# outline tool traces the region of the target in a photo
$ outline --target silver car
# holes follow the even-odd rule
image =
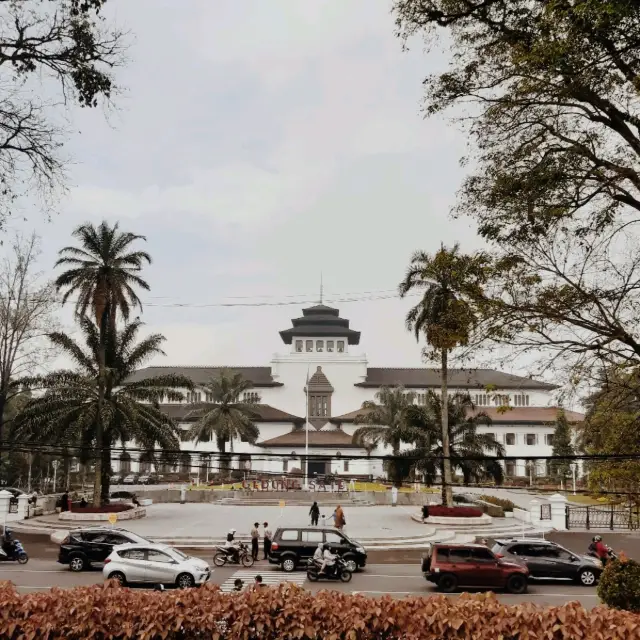
[[[105,563],[103,573],[104,579],[116,579],[121,585],[134,584],[172,585],[181,588],[188,588],[208,582],[211,572],[208,563],[201,559],[188,556],[167,544],[125,544],[115,547]]]

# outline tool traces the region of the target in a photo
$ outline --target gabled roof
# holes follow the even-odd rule
[[[492,385],[498,389],[531,390],[554,390],[559,386],[526,377],[510,374],[490,369],[453,369],[448,371],[448,383],[450,388],[476,389],[480,390]],[[358,383],[354,386],[367,387],[373,387],[402,385],[408,388],[420,388],[439,387],[441,383],[441,373],[439,369],[433,368],[367,368],[367,378],[362,382]]]
[[[136,382],[151,377],[170,374],[184,375],[189,378],[197,385],[205,385],[213,378],[218,377],[223,370],[232,375],[238,373],[255,388],[278,387],[284,385],[273,380],[270,367],[262,367],[214,366],[210,367],[194,366],[150,366],[136,371],[127,381]]]
[[[259,404],[255,406],[257,417],[252,421],[261,423],[270,422],[291,422],[295,424],[303,424],[306,419],[298,417],[266,404]],[[195,422],[198,416],[186,417],[195,407],[190,404],[161,404],[160,407],[163,412],[175,420],[183,422]],[[214,404],[207,405],[213,408]],[[205,405],[203,402],[201,406]]]
[[[558,407],[514,407],[503,412],[495,407],[477,407],[476,413],[481,412],[486,413],[491,419],[493,424],[552,424],[556,422]],[[354,423],[357,415],[366,415],[371,409],[357,409],[348,413],[331,418],[330,422],[335,424],[350,423]],[[565,414],[570,424],[576,424],[584,421],[584,415],[577,412],[565,410]]]
[[[351,448],[362,449],[362,447],[354,444],[351,436],[338,429],[327,431],[308,431],[308,439],[309,447],[321,448],[326,447],[338,447],[344,449]],[[304,447],[306,443],[305,430],[296,430],[256,444],[258,446],[267,448],[288,447]]]

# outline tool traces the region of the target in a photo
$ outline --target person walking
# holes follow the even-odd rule
[[[317,526],[320,514],[320,512],[319,507],[317,501],[314,501],[314,502],[310,510],[309,514],[311,517],[311,522],[312,526]]]
[[[271,530],[269,528],[268,522],[264,522],[263,527],[264,525],[264,530],[263,534],[264,538],[263,540],[264,550],[264,559],[268,560],[270,553],[273,535]]]
[[[338,530],[342,531],[342,530],[346,524],[346,519],[342,508],[339,504],[335,512],[335,526]]]
[[[252,551],[251,551],[254,561],[258,561],[259,549],[259,529],[258,531],[259,524],[257,521],[251,531],[251,545]]]

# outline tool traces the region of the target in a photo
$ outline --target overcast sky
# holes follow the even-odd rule
[[[72,188],[49,225],[31,212],[25,229],[35,227],[44,239],[43,266],[50,270],[57,250],[69,241],[70,231],[81,221],[119,220],[123,228],[146,235],[154,263],[144,274],[152,287],[143,316],[150,329],[165,334],[167,356],[157,364],[267,365],[274,352],[286,350],[278,335],[303,308],[317,301],[322,271],[326,303],[335,305],[362,335],[361,346],[372,366],[421,366],[420,349],[403,326],[409,302],[378,298],[394,292],[415,249],[431,250],[459,241],[465,251],[480,246],[470,221],[452,222],[448,212],[464,174],[458,165],[466,143],[456,128],[441,118],[425,121],[420,113],[423,77],[447,61],[444,53],[425,54],[419,41],[406,53],[396,37],[388,0],[234,0],[108,0],[106,16],[133,32],[128,65],[117,76],[127,93],[118,100],[119,111],[106,117],[98,110],[74,113],[74,135],[67,149],[76,160],[71,172]],[[223,307],[219,304],[292,302],[284,306]],[[354,297],[375,299],[346,302],[339,299]]]

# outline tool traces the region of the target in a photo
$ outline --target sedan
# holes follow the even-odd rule
[[[105,562],[103,573],[104,578],[116,580],[123,586],[137,584],[172,586],[180,588],[188,588],[201,585],[208,581],[211,571],[208,563],[201,559],[188,556],[176,549],[167,545],[159,544],[136,545],[126,544],[115,548]]]
[[[123,478],[123,484],[135,484],[136,482],[136,478],[135,474],[130,474]]]

